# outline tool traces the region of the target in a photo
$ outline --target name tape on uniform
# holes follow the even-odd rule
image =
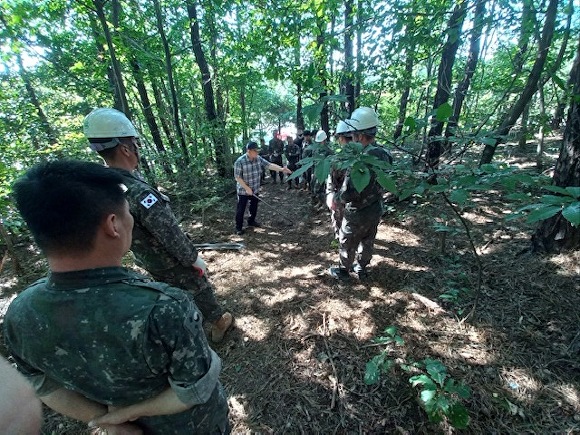
[[[145,197],[141,202],[142,205],[147,209],[151,208],[157,201],[158,203],[158,198],[154,195],[151,193]]]

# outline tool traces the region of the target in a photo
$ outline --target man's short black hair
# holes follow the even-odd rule
[[[13,194],[17,207],[32,233],[38,245],[46,254],[57,253],[77,253],[91,251],[98,227],[104,217],[112,213],[120,213],[125,202],[125,195],[121,184],[123,180],[120,174],[99,164],[76,160],[60,160],[38,164],[30,169],[25,175],[16,181],[13,187]]]
[[[303,135],[304,136],[312,136],[312,132],[308,130],[304,130]]]

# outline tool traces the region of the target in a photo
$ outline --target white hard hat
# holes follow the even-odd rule
[[[327,135],[325,131],[323,130],[319,130],[316,134],[315,138],[315,142],[321,143],[322,142],[327,139]]]
[[[86,116],[83,123],[83,131],[85,135],[89,140],[90,146],[93,150],[98,151],[114,147],[119,143],[118,138],[129,137],[138,137],[138,133],[130,120],[126,117],[124,113],[112,108],[96,108]],[[93,141],[90,139],[112,139],[109,141]]]
[[[341,120],[341,121],[338,122],[335,133],[337,135],[343,135],[352,131],[352,127],[347,124],[346,122]]]
[[[366,107],[359,107],[352,113],[350,118],[345,121],[354,131],[360,131],[374,129],[378,126],[379,122],[378,117],[376,113],[372,108]]]

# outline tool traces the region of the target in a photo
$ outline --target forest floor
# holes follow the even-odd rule
[[[466,320],[476,298],[478,266],[464,231],[448,234],[444,243],[432,224],[447,206],[442,202],[415,203],[410,201],[391,204],[379,227],[369,278],[338,283],[326,271],[338,261],[327,209],[313,205],[308,194],[267,180],[263,192],[258,217],[263,226],[237,236],[232,232],[236,198],[233,191],[199,217],[178,206],[184,228],[196,242],[243,242],[242,251],[203,251],[203,255],[220,302],[235,315],[235,326],[220,344],[213,346],[223,361],[222,382],[229,395],[230,417],[234,433],[289,434],[373,434],[384,433],[417,434],[451,433],[455,431],[447,422],[431,423],[419,403],[419,392],[408,380],[415,374],[402,370],[400,365],[431,358],[442,361],[450,377],[469,386],[472,395],[463,401],[470,416],[469,428],[462,433],[580,433],[580,252],[543,256],[527,253],[533,228],[521,221],[504,221],[505,207],[500,197],[491,193],[464,212],[482,264],[482,285],[474,313]],[[0,319],[17,291],[40,276],[46,267],[38,255],[24,254],[32,248],[24,241],[18,245],[28,273],[18,279],[11,274],[10,260],[6,260],[0,281]],[[364,384],[365,363],[383,351],[395,364],[374,386]],[[45,410],[45,434],[82,434],[83,426]],[[384,345],[372,341],[392,325],[405,343]]]

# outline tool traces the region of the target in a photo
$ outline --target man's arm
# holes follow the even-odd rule
[[[3,433],[24,434],[39,434],[42,420],[42,412],[39,400],[35,396],[34,390],[24,377],[5,360],[0,356],[0,417],[1,429]]]
[[[278,165],[273,163],[269,163],[268,168],[270,170],[272,170],[278,172],[282,172],[286,174],[291,174],[292,172],[292,171],[285,167],[282,167]]]
[[[252,190],[248,185],[243,179],[241,176],[235,176],[235,180],[240,184],[245,191],[246,191],[247,195],[251,196],[254,194]]]
[[[168,388],[157,396],[129,406],[115,409],[105,414],[93,419],[89,423],[89,427],[101,427],[104,425],[116,425],[136,420],[141,417],[161,415],[168,415],[182,412],[194,406],[183,403],[171,388]]]

